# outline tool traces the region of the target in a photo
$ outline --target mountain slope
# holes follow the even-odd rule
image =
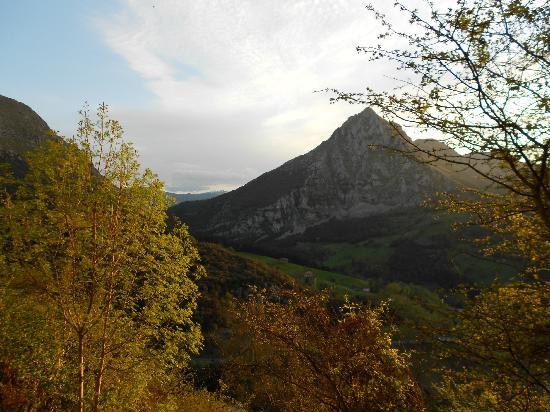
[[[13,99],[0,95],[0,164],[5,163],[10,164],[15,176],[21,176],[26,169],[22,156],[25,152],[34,148],[42,141],[48,138],[50,128],[47,124],[39,115],[26,105]]]
[[[435,167],[420,163],[376,146],[402,149],[406,143],[397,136],[391,126],[370,109],[366,109],[362,112],[351,117],[326,140],[310,152],[289,161],[273,171],[266,173],[236,190],[210,200],[180,204],[173,207],[170,212],[176,215],[189,224],[194,233],[224,241],[249,243],[269,239],[279,239],[303,233],[308,229],[333,219],[344,220],[365,217],[416,206],[428,196],[443,190],[453,190],[459,182]]]
[[[367,109],[350,118],[325,141],[308,153],[292,160],[233,191],[209,200],[183,203],[173,206],[168,212],[178,216],[189,225],[192,233],[201,239],[217,241],[260,254],[290,258],[294,262],[314,266],[363,278],[404,281],[436,287],[452,287],[460,283],[489,283],[497,276],[506,279],[515,274],[522,263],[508,259],[492,261],[480,254],[471,240],[486,235],[478,228],[464,228],[458,232],[451,228],[462,217],[436,214],[433,210],[418,206],[425,200],[442,191],[452,191],[463,186],[483,188],[485,183],[465,167],[439,162],[427,164],[416,161],[391,150],[404,148],[407,141],[395,135],[395,128]],[[460,156],[439,141],[428,139],[414,142],[424,149]]]

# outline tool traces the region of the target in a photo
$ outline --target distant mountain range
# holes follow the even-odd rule
[[[169,196],[175,199],[176,204],[183,202],[191,201],[204,200],[211,199],[227,192],[222,190],[220,191],[213,191],[198,193],[182,193],[164,192]]]

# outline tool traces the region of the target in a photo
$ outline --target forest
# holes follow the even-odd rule
[[[175,201],[156,174],[140,164],[136,147],[127,139],[121,123],[111,117],[108,105],[82,108],[74,137],[63,137],[53,131],[40,137],[20,158],[7,151],[1,156],[0,186],[0,411],[119,411],[546,411],[550,409],[550,199],[548,118],[550,99],[548,92],[550,36],[548,29],[550,10],[545,2],[512,0],[460,0],[451,8],[425,15],[397,0],[396,11],[405,15],[415,30],[396,27],[374,6],[367,7],[381,25],[380,44],[356,49],[373,61],[389,61],[412,78],[396,90],[325,90],[328,100],[370,107],[386,120],[403,146],[376,148],[449,173],[465,170],[485,185],[440,192],[424,206],[438,212],[438,222],[428,220],[423,212],[389,214],[384,218],[355,219],[341,225],[334,218],[306,231],[299,248],[289,249],[291,236],[270,249],[260,242],[245,250],[201,238],[170,209]],[[407,138],[400,125],[438,133],[447,149],[422,146]],[[457,264],[447,258],[446,246],[475,257]],[[388,38],[404,41],[404,49],[388,47]],[[394,237],[406,223],[408,236]],[[277,188],[265,187],[266,196],[274,196]]]

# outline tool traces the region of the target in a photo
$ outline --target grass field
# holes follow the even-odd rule
[[[331,289],[336,297],[342,297],[346,295],[350,297],[364,297],[370,294],[363,289],[372,287],[371,282],[365,279],[361,279],[335,272],[327,271],[284,261],[276,258],[243,252],[236,252],[241,256],[263,263],[276,268],[281,271],[288,274],[302,284],[306,284],[316,290]],[[304,274],[309,271],[314,275],[311,279],[306,281]]]
[[[420,245],[429,245],[433,243],[432,236],[448,234],[452,231],[451,225],[457,221],[448,215],[436,220],[431,216],[421,216],[412,218],[406,225],[393,227],[389,226],[387,235],[383,235],[363,241],[353,243],[341,242],[324,244],[323,249],[326,259],[322,262],[323,266],[333,270],[346,269],[346,271],[351,270],[353,261],[365,262],[372,266],[386,266],[395,248],[392,243],[406,238],[413,239]]]
[[[356,241],[316,242],[303,243],[302,247],[307,250],[316,252],[317,260],[310,263],[334,272],[355,276],[369,278],[394,276],[403,281],[432,286],[451,287],[454,283],[463,282],[480,286],[489,286],[496,278],[506,282],[521,270],[521,262],[514,263],[511,259],[484,256],[474,243],[473,238],[484,234],[471,235],[465,232],[463,228],[457,231],[453,230],[454,225],[464,220],[463,216],[443,215],[434,216],[419,213],[408,218],[398,217],[393,221],[389,219],[379,224],[382,229],[376,235],[361,239],[355,232],[352,237]],[[407,277],[408,270],[420,273],[425,270],[435,272],[433,265],[437,265],[442,276],[428,280],[422,277]]]
[[[351,270],[352,261],[361,261],[368,262],[372,265],[385,265],[392,251],[388,244],[377,241],[371,241],[354,244],[344,243],[325,244],[324,249],[327,253],[328,258],[322,264],[329,268],[347,268]]]

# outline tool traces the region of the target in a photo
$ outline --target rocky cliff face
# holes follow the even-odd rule
[[[170,211],[189,224],[195,233],[230,241],[257,241],[269,239],[280,239],[302,233],[307,229],[333,219],[344,220],[380,214],[397,209],[413,207],[437,191],[454,189],[456,181],[435,167],[417,162],[387,149],[392,148],[402,149],[406,142],[395,133],[394,129],[371,109],[366,109],[362,112],[351,117],[325,141],[312,151],[289,161],[280,167],[259,177],[240,188],[211,200],[186,203],[174,206]]]

